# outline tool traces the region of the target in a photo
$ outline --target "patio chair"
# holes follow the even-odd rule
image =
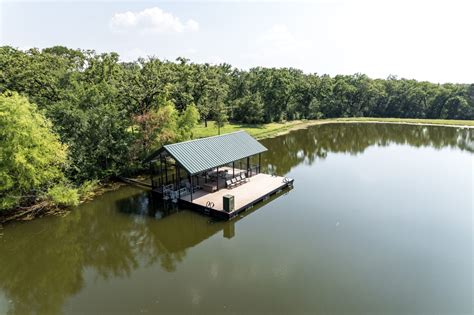
[[[243,183],[242,180],[241,176],[240,175],[236,177],[236,184],[239,185]]]

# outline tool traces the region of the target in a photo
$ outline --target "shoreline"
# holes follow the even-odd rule
[[[61,207],[56,205],[52,205],[48,200],[42,200],[30,206],[7,210],[0,212],[0,231],[4,225],[15,222],[29,221],[46,216],[64,216],[68,214],[73,207]],[[99,185],[89,194],[81,199],[79,203],[76,207],[82,204],[92,200],[105,193],[116,190],[125,185],[125,183],[120,181],[111,181]]]
[[[286,134],[292,131],[307,128],[311,126],[318,125],[340,123],[364,123],[397,124],[411,125],[434,126],[448,127],[465,128],[474,128],[474,121],[464,120],[447,120],[425,119],[397,118],[375,118],[371,117],[365,118],[356,118],[338,118],[314,120],[296,120],[284,123],[271,123],[258,125],[252,124],[237,124],[229,123],[221,128],[221,134],[243,130],[247,131],[249,134],[257,139],[264,139]],[[214,122],[210,121],[207,128],[199,124],[193,131],[195,139],[200,138],[217,135],[219,130],[215,127]]]
[[[329,124],[346,123],[384,124],[414,125],[417,126],[432,126],[474,129],[474,120],[473,125],[449,124],[442,123],[424,122],[417,122],[406,120],[394,121],[390,120],[384,121],[385,120],[365,119],[338,119],[318,120],[313,120],[290,125],[287,127],[283,127],[280,129],[271,130],[267,133],[263,133],[259,135],[255,135],[255,138],[260,139],[265,139],[287,134],[293,131],[298,130],[305,129],[312,126]]]
[[[270,124],[264,125],[263,132],[258,132],[263,128],[261,126],[249,125],[236,125],[238,130],[245,130],[251,134],[255,138],[260,140],[284,135],[296,130],[306,129],[312,126],[330,124],[345,123],[343,124],[356,123],[391,124],[450,127],[474,129],[474,121],[453,121],[453,124],[447,124],[441,119],[438,124],[435,120],[405,119],[383,118],[337,118],[335,119],[311,120],[304,120],[282,123],[277,128],[265,130]],[[72,208],[63,208],[49,205],[45,200],[25,208],[20,208],[20,211],[10,210],[4,211],[4,213],[0,213],[0,229],[5,225],[9,223],[23,221],[28,221],[45,216],[54,215],[66,215]],[[113,191],[127,184],[121,181],[111,181],[100,185],[88,196],[80,201],[80,204],[87,202],[94,199],[98,196],[110,191]],[[222,131],[222,134],[231,132],[236,130]],[[215,129],[214,125],[206,128]],[[469,124],[456,124],[459,122],[467,123]]]

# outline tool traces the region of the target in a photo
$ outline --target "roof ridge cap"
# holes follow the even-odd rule
[[[167,147],[172,146],[178,144],[180,144],[194,142],[206,139],[221,137],[243,132],[247,134],[253,138],[249,133],[244,130],[238,130],[232,132],[220,135],[216,135],[207,137],[200,138],[188,140],[187,141],[177,142],[169,144],[163,145],[163,147]]]

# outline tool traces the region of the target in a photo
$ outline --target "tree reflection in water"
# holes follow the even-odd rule
[[[355,155],[362,153],[371,146],[387,146],[391,144],[403,144],[415,147],[432,147],[438,149],[448,147],[457,148],[470,152],[474,152],[474,129],[437,126],[424,126],[393,124],[359,123],[354,124],[341,123],[313,126],[307,129],[298,130],[281,137],[266,139],[261,142],[269,149],[262,157],[262,170],[281,175],[285,175],[294,167],[302,163],[311,165],[318,159],[325,159],[329,153],[342,153]]]
[[[184,259],[187,249],[196,245],[223,229],[226,235],[229,229],[233,230],[234,222],[209,222],[209,218],[186,211],[179,211],[174,208],[163,208],[149,193],[130,187],[126,187],[117,191],[104,195],[89,203],[80,206],[63,218],[46,218],[23,224],[13,224],[7,227],[3,236],[0,240],[0,290],[11,301],[9,307],[11,314],[54,314],[61,313],[61,308],[67,298],[79,292],[84,285],[84,271],[91,268],[103,279],[128,277],[135,269],[159,263],[162,268],[168,272],[175,272],[178,263]],[[151,220],[144,216],[162,217],[157,220]]]
[[[159,264],[166,272],[174,272],[186,256],[186,251],[222,230],[224,237],[231,238],[235,233],[235,222],[210,222],[209,218],[170,206],[165,206],[146,192],[132,187],[125,187],[117,191],[106,194],[89,203],[83,204],[63,218],[50,217],[23,224],[17,223],[6,227],[0,240],[0,296],[5,296],[8,301],[7,309],[13,314],[57,314],[61,312],[67,298],[78,293],[85,285],[85,271],[91,269],[102,279],[125,278],[138,268]],[[284,175],[297,165],[302,163],[311,164],[331,153],[359,154],[371,146],[386,146],[390,144],[406,144],[417,147],[428,146],[436,148],[454,147],[474,153],[473,129],[467,129],[380,124],[336,124],[317,126],[293,132],[284,136],[263,141],[270,151],[263,155],[262,164],[269,170]],[[5,308],[0,304],[0,310]]]

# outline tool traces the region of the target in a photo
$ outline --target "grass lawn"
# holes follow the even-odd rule
[[[240,124],[229,123],[222,127],[219,133],[224,134],[240,130],[244,130],[256,138],[265,138],[274,136],[288,132],[292,130],[303,128],[313,125],[331,123],[344,122],[342,123],[357,122],[378,122],[395,123],[418,124],[435,125],[474,126],[474,121],[470,120],[451,120],[429,119],[411,119],[389,118],[339,118],[335,119],[307,120],[299,120],[282,123],[273,123],[257,125]],[[218,135],[218,129],[212,121],[209,121],[207,129],[202,122],[193,130],[194,138],[199,138]]]
[[[308,122],[298,121],[292,121],[285,123],[273,123],[257,125],[228,123],[223,127],[221,128],[220,133],[223,134],[243,130],[247,131],[251,135],[257,138],[264,138],[284,131],[289,130]],[[206,128],[203,123],[200,123],[193,131],[194,138],[199,138],[218,135],[218,129],[213,121],[208,121],[208,127]]]

